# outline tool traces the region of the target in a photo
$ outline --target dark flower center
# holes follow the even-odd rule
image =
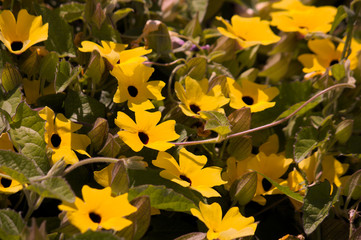
[[[127,89],[130,96],[132,97],[136,97],[138,95],[138,91],[136,87],[132,86],[129,86]]]
[[[142,143],[146,145],[149,141],[149,138],[147,134],[143,132],[138,132],[138,136],[140,139]]]
[[[57,134],[53,134],[51,137],[51,143],[55,148],[59,147],[61,143],[61,139],[59,135]]]
[[[1,178],[0,182],[3,187],[6,188],[10,187],[10,186],[12,182],[12,180],[4,178]]]
[[[243,98],[242,96],[242,100],[245,104],[249,105],[252,105],[254,102],[253,98],[249,96],[244,96]]]
[[[13,51],[17,51],[22,49],[23,47],[23,43],[19,41],[15,41],[11,43],[11,48]]]
[[[192,184],[191,180],[187,177],[184,175],[180,175],[180,179],[181,179],[189,183],[190,183],[190,186]]]
[[[340,62],[336,59],[335,59],[330,62],[330,66],[335,65],[333,64],[337,64]]]
[[[200,107],[194,104],[191,104],[190,107],[191,111],[195,113],[196,114],[201,110]]]
[[[91,220],[95,223],[100,223],[101,221],[101,216],[93,212],[92,212],[88,214],[90,215],[89,216]]]
[[[270,190],[272,186],[272,184],[265,178],[263,178],[262,182],[262,186],[263,188],[266,192]]]

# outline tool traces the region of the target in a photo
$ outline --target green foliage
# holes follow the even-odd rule
[[[164,186],[144,185],[139,186],[135,187],[129,189],[129,199],[133,199],[137,197],[145,195],[145,196],[149,196],[151,206],[159,209],[171,211],[176,211],[185,212],[190,210],[190,208],[196,208],[195,204],[193,202],[182,195],[176,192],[171,189],[168,189]]]
[[[22,233],[23,230],[26,225],[23,220],[20,214],[15,211],[11,209],[1,209],[0,212],[0,238],[4,239],[15,240],[21,239]]]
[[[306,234],[311,234],[318,226],[327,216],[330,209],[335,202],[336,202],[339,195],[339,190],[334,185],[331,193],[331,186],[328,181],[324,181],[316,184],[314,186],[308,187],[308,190],[304,199],[304,204],[302,208],[304,214],[303,217],[303,223]]]
[[[24,184],[29,182],[29,178],[33,177],[42,176],[43,173],[38,166],[34,160],[28,158],[23,155],[5,150],[0,150],[0,169],[11,177],[19,182]]]
[[[16,114],[11,125],[10,134],[14,142],[15,147],[25,156],[29,158],[34,160],[44,173],[48,171],[50,167],[46,149],[46,144],[44,139],[45,129],[45,121],[39,117],[38,113],[34,111],[26,104],[23,102],[18,105]]]

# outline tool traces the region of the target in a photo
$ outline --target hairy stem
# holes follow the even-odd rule
[[[93,163],[105,162],[108,163],[115,163],[121,160],[121,159],[112,158],[102,157],[96,157],[94,158],[90,158],[82,160],[72,165],[64,171],[64,175],[66,175],[75,169],[81,166]]]

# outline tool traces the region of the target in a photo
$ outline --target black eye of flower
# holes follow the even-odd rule
[[[270,190],[272,186],[272,184],[265,178],[263,178],[262,182],[262,186],[263,188],[266,192]]]
[[[252,105],[254,102],[253,98],[248,96],[244,96],[243,98],[242,96],[242,100],[245,104],[249,105]]]
[[[190,183],[190,186],[192,184],[191,180],[187,177],[184,175],[180,175],[180,179],[181,179],[189,183]]]
[[[11,43],[11,48],[13,51],[17,51],[22,49],[23,47],[23,43],[19,41],[15,41]]]
[[[147,134],[143,132],[138,132],[138,136],[140,139],[142,143],[146,145],[149,141],[149,138]]]
[[[12,182],[12,180],[4,178],[1,178],[0,182],[3,187],[6,188],[10,187],[10,186]]]
[[[57,134],[53,134],[51,137],[51,143],[55,148],[59,147],[61,143],[61,139],[59,135]]]
[[[101,216],[93,212],[92,212],[88,214],[90,215],[89,216],[91,220],[95,223],[100,223],[101,221]]]
[[[338,64],[339,62],[339,61],[335,59],[330,62],[330,66],[335,65],[333,64]]]
[[[138,95],[138,91],[136,87],[132,86],[129,86],[127,89],[130,96],[132,97],[136,97]]]
[[[200,107],[194,104],[192,104],[191,103],[190,108],[192,111],[193,112],[196,114],[201,110]]]

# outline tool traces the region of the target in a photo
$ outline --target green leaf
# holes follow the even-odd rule
[[[293,56],[289,53],[279,53],[270,57],[267,62],[264,68],[258,75],[262,77],[269,77],[272,82],[276,82],[280,81],[283,77],[287,73],[289,64]]]
[[[5,150],[0,150],[0,170],[7,174],[19,182],[24,184],[29,182],[28,179],[32,177],[40,176],[44,175],[40,169],[34,161],[18,153],[13,152]]]
[[[194,18],[187,24],[184,30],[184,35],[188,36],[192,38],[196,38],[196,37],[201,35],[202,31],[202,28],[199,22],[198,15],[197,13]]]
[[[336,128],[335,137],[339,143],[344,144],[348,141],[351,136],[353,130],[353,126],[354,120],[352,119],[346,119],[339,123]]]
[[[69,23],[77,20],[81,20],[82,19],[82,15],[84,11],[85,7],[85,4],[74,2],[70,2],[72,3],[68,3],[60,5],[59,10],[59,16]]]
[[[35,182],[31,184],[31,185],[27,187],[27,189],[35,192],[44,198],[52,198],[61,200],[66,202],[70,202],[71,203],[75,201],[75,195],[72,190],[70,186],[66,181],[66,180],[60,177],[53,177],[48,179],[47,179],[40,182],[41,183]]]
[[[279,190],[289,197],[297,201],[302,203],[304,200],[303,201],[303,196],[298,193],[294,192],[291,190],[290,190],[288,186],[283,186],[279,184],[270,178],[263,174],[257,171],[256,172],[261,175],[265,178],[274,186]]]
[[[207,63],[206,59],[202,57],[196,57],[191,59],[186,63],[186,65],[187,69],[185,74],[183,75],[187,75],[194,79],[198,80],[202,80],[205,76],[206,73]]]
[[[97,119],[94,124],[92,129],[88,132],[88,135],[90,139],[95,151],[99,151],[104,144],[107,139],[109,131],[109,125],[107,120],[103,118],[97,118]]]
[[[302,208],[303,214],[303,224],[305,232],[308,235],[312,233],[318,226],[328,215],[328,213],[334,203],[336,202],[339,195],[339,188],[338,190],[334,184],[332,194],[330,196],[331,186],[327,180],[326,181],[317,183],[313,186],[309,186],[307,189],[306,195],[304,199],[304,204]]]
[[[94,38],[99,39],[116,42],[122,42],[122,39],[119,32],[118,32],[116,28],[112,27],[112,26],[106,19],[105,22],[102,24],[100,29],[99,29],[96,27],[92,27],[92,34]],[[92,1],[88,1],[86,2],[90,2]]]
[[[200,114],[206,116],[207,120],[205,125],[204,130],[212,130],[223,136],[226,135],[231,132],[231,126],[229,122],[227,116],[226,118],[225,114],[217,112],[218,111],[200,111]]]
[[[311,127],[303,127],[296,135],[296,140],[294,146],[294,158],[297,163],[301,162],[304,158],[306,158],[317,145],[318,143],[318,132],[315,128]]]
[[[192,232],[194,233],[189,233],[176,238],[175,240],[202,240],[206,239],[207,235],[206,233],[200,232]]]
[[[72,69],[70,63],[64,59],[59,63],[59,68],[56,74],[56,81],[55,79],[56,85],[56,91],[57,93],[62,92],[75,80],[76,80],[82,70],[82,66],[78,66]]]
[[[99,150],[98,154],[102,155],[103,156],[115,158],[120,152],[121,148],[121,143],[122,143],[118,135],[114,136],[112,134],[108,133],[108,137],[102,149]]]
[[[124,161],[117,161],[119,162],[115,163],[113,169],[112,168],[111,179],[110,184],[112,191],[113,194],[118,195],[128,192],[129,188],[129,180]]]
[[[359,199],[361,196],[361,170],[359,170],[354,173],[351,176],[348,181],[346,186],[345,187],[345,193],[347,193],[347,198],[345,204],[346,208],[347,207],[351,199]]]
[[[151,218],[151,208],[150,201],[148,196],[141,196],[136,198],[131,201],[131,204],[137,208],[137,211],[126,217],[134,223],[127,228],[117,234],[117,236],[123,237],[126,239],[131,239],[138,240],[142,238],[142,237],[147,231],[149,227]]]
[[[22,102],[18,107],[17,111],[12,124],[11,125],[10,134],[14,144],[17,149],[24,155],[29,158],[34,160],[44,173],[48,171],[50,167],[49,160],[47,155],[46,144],[44,139],[45,129],[45,120],[39,117],[38,112],[32,110],[26,103]]]
[[[257,186],[257,173],[255,172],[249,172],[244,174],[241,178],[236,180],[232,185],[230,189],[230,194],[233,201],[237,201],[242,207],[252,200],[256,192]]]
[[[90,80],[97,84],[98,84],[102,78],[105,68],[105,64],[103,58],[101,57],[99,52],[95,51],[92,54],[89,64],[85,73],[84,76],[85,79],[92,79]]]
[[[129,194],[128,198],[131,200],[137,197],[145,195],[149,196],[152,207],[164,210],[171,211],[187,212],[192,208],[197,208],[193,202],[187,198],[171,189],[167,188],[164,186],[144,185],[139,186],[135,187],[129,189]]]
[[[88,231],[82,234],[73,236],[71,239],[72,240],[100,240],[98,239],[105,240],[120,240],[122,239],[118,237],[113,235],[112,233],[103,231],[94,231],[88,230]]]
[[[250,129],[251,121],[251,113],[250,108],[243,108],[233,111],[228,117],[229,123],[231,124],[232,128],[232,133],[236,133],[245,131]]]
[[[34,4],[35,8],[36,15],[41,15],[43,18],[43,22],[49,24],[48,38],[45,42],[46,49],[49,51],[54,51],[58,53],[62,57],[64,56],[75,57],[75,46],[74,48],[72,29],[68,24],[64,18],[60,15],[61,11],[59,8],[53,9],[48,8],[43,6],[37,5]]]
[[[7,63],[3,69],[1,76],[1,82],[6,92],[8,92],[14,89],[19,86],[22,81],[22,77],[20,73],[17,68]]]
[[[231,155],[237,158],[238,161],[242,160],[246,158],[251,154],[252,150],[252,141],[251,137],[247,136],[243,136],[239,137],[236,137],[229,140],[229,143],[227,147],[227,152]]]
[[[18,106],[22,100],[22,97],[21,90],[18,88],[10,92],[9,95],[6,100],[1,100],[0,102],[0,106],[1,110],[6,111],[12,118],[16,112],[16,110]]]
[[[118,10],[114,12],[112,18],[114,23],[116,23],[120,20],[127,16],[130,12],[134,12],[135,11],[131,8],[121,8],[123,9],[118,9]]]
[[[58,64],[59,59],[59,55],[55,52],[51,52],[48,54],[41,60],[40,65],[40,74],[39,78],[47,80],[48,82],[52,82],[55,78],[55,75]]]
[[[0,239],[12,240],[16,240],[21,239],[22,232],[25,226],[26,226],[20,214],[11,209],[1,209],[0,212]]]
[[[331,36],[332,34],[340,23],[347,17],[347,11],[346,13],[345,8],[347,7],[342,5],[337,8],[337,12],[333,22],[332,25],[330,32]]]
[[[297,111],[296,116],[302,116],[302,115],[316,107],[317,105],[323,101],[322,96],[320,96],[313,101],[309,103],[305,106],[298,112]],[[276,118],[279,119],[281,119],[286,117],[288,116],[296,110],[307,101],[303,101],[293,105],[290,107],[280,115]]]
[[[238,61],[242,63],[242,65],[240,68],[241,70],[244,66],[245,67],[251,68],[255,63],[259,47],[259,45],[256,45],[256,46],[245,49],[243,49],[237,58]]]
[[[65,107],[65,114],[67,117],[80,122],[95,122],[98,117],[105,117],[105,106],[95,99],[80,92],[76,92],[69,90],[66,98],[64,103]]]
[[[199,22],[202,22],[204,18],[206,15],[208,4],[208,0],[187,0],[187,5],[190,11],[192,17],[198,14]]]
[[[337,80],[335,81],[339,81],[343,79],[346,75],[346,71],[344,65],[340,64],[335,64],[331,66],[331,68],[332,76]]]
[[[156,28],[151,30],[146,37],[146,38],[148,42],[148,47],[158,54],[161,55],[168,55],[172,50],[172,45],[169,33],[167,26],[163,23],[157,20],[148,20],[148,21],[144,29],[147,27],[151,27],[148,25],[152,25],[152,27],[156,26]]]

